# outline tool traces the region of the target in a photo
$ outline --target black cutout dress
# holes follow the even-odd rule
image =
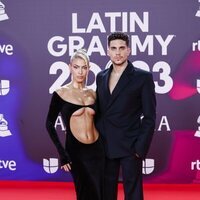
[[[103,188],[104,166],[104,150],[102,142],[100,137],[93,143],[89,144],[85,144],[77,140],[72,133],[70,129],[70,119],[73,113],[77,110],[83,107],[87,107],[84,105],[79,105],[68,102],[64,100],[55,92],[54,92],[50,103],[49,110],[46,121],[46,127],[50,136],[58,151],[60,159],[61,166],[68,163],[72,163],[71,168],[71,172],[74,182],[77,196],[77,200],[103,200]],[[54,126],[54,124],[60,112],[64,123],[66,127],[66,135],[65,148],[59,139],[57,132]],[[95,110],[95,104],[86,106]]]

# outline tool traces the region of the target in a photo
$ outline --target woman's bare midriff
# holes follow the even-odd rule
[[[99,135],[99,134],[95,127],[94,122],[94,116],[95,112],[92,108],[86,107],[84,107],[74,112],[71,117],[70,122],[70,128],[73,135],[79,142],[86,144],[91,144],[95,142],[98,139]]]

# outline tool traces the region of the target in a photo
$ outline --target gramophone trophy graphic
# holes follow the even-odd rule
[[[4,115],[2,114],[0,114],[0,137],[6,137],[12,135],[9,129],[8,128],[8,122],[4,119]]]
[[[5,13],[5,6],[0,0],[0,21],[3,21],[9,19],[8,15]]]
[[[199,11],[198,9],[195,15],[196,17],[200,17],[200,8],[199,6]],[[200,3],[200,0],[197,1]]]
[[[198,116],[197,120],[198,126],[199,124],[197,131],[196,129],[195,135],[196,137],[200,137],[200,114],[199,117]]]

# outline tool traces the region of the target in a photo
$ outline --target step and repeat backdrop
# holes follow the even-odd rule
[[[91,60],[91,68],[88,80],[88,87],[95,89],[95,78],[96,74],[111,65],[107,54],[107,36],[114,31],[122,31],[128,33],[130,40],[131,54],[129,58],[135,67],[141,68],[153,72],[157,101],[157,119],[155,132],[152,144],[147,157],[143,162],[143,174],[145,183],[200,183],[200,40],[200,0],[126,0],[122,1],[116,0],[87,0],[83,1],[79,0],[70,1],[66,0],[55,1],[51,0],[20,0],[16,1],[6,0],[0,0],[0,180],[34,180],[57,181],[72,181],[71,174],[60,170],[57,152],[46,131],[45,122],[51,96],[54,90],[71,81],[68,66],[69,60],[74,51],[83,47],[87,49]],[[62,142],[65,138],[65,128],[59,115],[55,125]]]

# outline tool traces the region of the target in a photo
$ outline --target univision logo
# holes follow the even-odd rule
[[[142,170],[143,174],[148,175],[146,174],[150,174],[154,171],[155,163],[154,159],[146,159],[143,161],[143,165]]]
[[[49,160],[47,159],[43,159],[43,167],[44,171],[50,174],[56,173],[57,169],[58,171],[58,167],[59,163],[58,165],[58,159],[56,158],[50,158]]]
[[[196,84],[198,93],[200,94],[200,79],[197,79],[197,80]]]
[[[0,80],[0,96],[3,95],[7,95],[9,92],[10,88],[10,84],[9,80]]]

